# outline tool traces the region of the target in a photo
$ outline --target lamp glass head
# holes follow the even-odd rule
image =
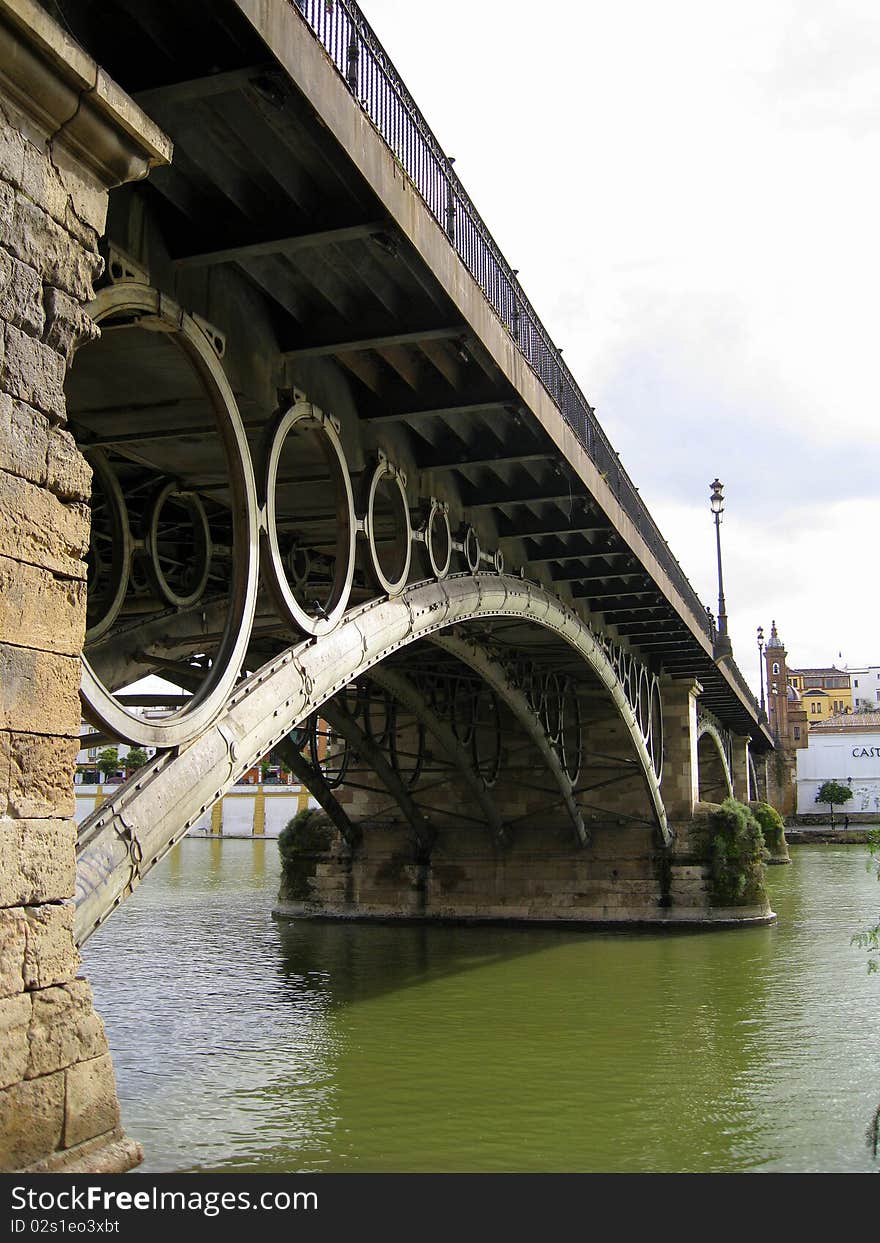
[[[710,499],[710,503],[712,512],[717,515],[723,512],[724,507],[723,500],[723,485],[717,477],[710,485],[712,489]]]

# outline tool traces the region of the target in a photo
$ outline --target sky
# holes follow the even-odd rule
[[[756,628],[775,619],[793,666],[880,663],[880,585],[873,539],[880,526],[879,314],[880,290],[880,6],[873,0],[738,0],[736,6],[696,0],[566,0],[539,5],[518,0],[473,0],[468,4],[418,0],[360,0],[363,9],[539,313],[703,602],[717,610],[715,539],[708,492],[717,474],[726,486],[722,541],[726,603],[735,658],[757,691]]]

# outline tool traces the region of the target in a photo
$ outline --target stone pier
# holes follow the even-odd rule
[[[110,1172],[127,1169],[141,1160],[141,1149],[121,1129],[113,1071],[102,1023],[93,1008],[89,984],[78,975],[79,961],[72,938],[75,840],[73,769],[78,748],[80,659],[84,630],[91,471],[66,428],[64,379],[77,345],[98,333],[85,311],[104,265],[97,246],[103,232],[109,187],[146,175],[150,167],[170,157],[170,143],[130,100],[34,2],[0,0],[0,1169]]]
[[[579,846],[562,807],[552,802],[541,768],[524,762],[513,780],[498,782],[491,795],[509,832],[505,841],[494,841],[489,826],[454,816],[461,803],[446,787],[425,797],[422,806],[436,834],[429,850],[418,849],[402,816],[392,814],[387,793],[344,789],[339,798],[352,823],[362,828],[357,845],[350,848],[330,824],[310,829],[306,846],[284,873],[276,914],[282,917],[546,922],[551,923],[678,925],[763,922],[773,918],[768,903],[736,909],[711,905],[707,852],[707,815],[715,805],[699,802],[697,701],[701,688],[698,682],[668,679],[663,686],[664,748],[663,795],[674,837],[667,846],[652,817],[642,772],[625,768],[633,763],[623,722],[611,706],[585,723],[580,803],[588,833],[586,846]],[[515,737],[514,723],[505,721],[504,738]]]

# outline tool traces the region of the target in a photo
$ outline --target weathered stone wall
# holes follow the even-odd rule
[[[331,829],[331,844],[301,859],[295,886],[282,883],[276,913],[283,917],[527,921],[602,924],[626,923],[675,924],[763,921],[773,918],[767,902],[734,908],[712,906],[705,850],[706,818],[711,806],[697,804],[695,819],[680,826],[672,850],[661,847],[649,826],[613,824],[594,825],[588,848],[573,846],[570,832],[519,830],[511,846],[497,848],[475,827],[441,829],[428,863],[417,861],[411,835],[402,826],[367,825],[361,846],[352,853]]]
[[[82,309],[102,265],[96,248],[102,220],[81,215],[49,152],[27,137],[28,121],[9,100],[0,97],[0,522],[0,922],[3,930],[0,984],[0,1168],[23,1168],[93,1140],[92,1149],[123,1148],[112,1068],[103,1027],[93,1009],[89,985],[76,977],[79,961],[72,940],[75,832],[72,780],[80,718],[78,693],[86,595],[84,555],[88,547],[90,471],[65,424],[63,384],[66,367],[77,342],[96,332]],[[128,1164],[138,1157],[134,1144],[127,1145]]]
[[[109,82],[98,88],[98,69],[37,6],[25,0],[0,0],[0,1169],[125,1170],[141,1158],[140,1147],[123,1135],[106,1037],[86,981],[78,977],[79,959],[72,937],[76,826],[74,821],[73,770],[78,747],[80,656],[85,626],[90,470],[66,425],[64,379],[76,345],[98,333],[85,311],[102,266],[97,244],[104,226],[109,178],[82,163],[67,142],[69,122],[83,114],[82,95],[95,98],[95,155],[112,127]]]

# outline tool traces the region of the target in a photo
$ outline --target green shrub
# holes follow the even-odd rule
[[[788,849],[784,834],[784,821],[779,812],[770,804],[762,802],[753,805],[751,810],[761,828],[766,846],[770,853],[771,857],[788,856]]]
[[[302,808],[279,833],[278,844],[282,867],[280,899],[306,900],[311,896],[312,888],[310,882],[314,876],[319,856],[323,855],[332,845],[334,838],[334,828],[324,812],[316,808]]]
[[[729,797],[708,817],[710,880],[712,904],[720,906],[744,906],[762,904],[766,901],[764,886],[764,860],[767,856],[761,825],[748,807]]]
[[[295,859],[303,855],[324,851],[331,845],[333,837],[333,826],[322,809],[306,807],[300,810],[281,831],[278,838],[278,846],[283,862]]]

